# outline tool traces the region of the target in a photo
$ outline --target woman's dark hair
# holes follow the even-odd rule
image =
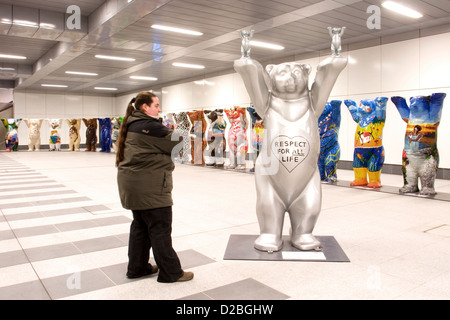
[[[140,110],[144,104],[150,105],[153,103],[153,99],[157,96],[150,92],[145,91],[140,93],[134,98],[130,102],[127,107],[125,116],[121,125],[118,138],[117,145],[118,146],[116,156],[116,162],[115,164],[117,168],[122,160],[123,162],[124,156],[125,143],[128,129],[127,126],[127,121],[132,112],[136,110]]]

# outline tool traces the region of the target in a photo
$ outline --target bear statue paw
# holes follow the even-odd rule
[[[267,234],[262,233],[255,241],[254,246],[257,250],[269,252],[273,252],[281,250],[283,246],[283,242],[281,238],[276,235],[272,234]]]
[[[381,188],[382,186],[380,181],[370,181],[367,185],[367,187],[372,188]]]
[[[320,248],[321,244],[319,240],[311,234],[303,234],[299,236],[292,236],[291,241],[292,245],[296,248],[303,251],[316,250]]]
[[[414,193],[419,191],[419,189],[417,185],[406,185],[399,189],[400,194],[401,193]]]
[[[434,195],[436,194],[436,190],[435,192],[434,188],[428,187],[423,187],[419,194],[422,195],[431,196],[429,195]]]
[[[361,179],[357,179],[353,180],[350,184],[350,186],[366,186],[368,184],[367,180]]]

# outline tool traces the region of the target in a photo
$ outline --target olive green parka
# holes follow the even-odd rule
[[[143,210],[173,206],[172,193],[173,186],[172,173],[175,167],[171,157],[172,151],[179,144],[180,150],[182,146],[181,142],[182,137],[177,138],[173,137],[173,131],[163,126],[160,120],[147,115],[140,111],[133,111],[127,122],[127,137],[125,142],[124,159],[119,163],[117,180],[120,197],[122,205],[125,209],[134,210]]]

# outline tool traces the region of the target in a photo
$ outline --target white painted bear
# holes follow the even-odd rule
[[[25,119],[26,124],[29,129],[29,134],[28,151],[39,151],[41,142],[40,131],[41,126],[43,121],[43,119]]]
[[[310,66],[293,62],[267,66],[265,71],[260,63],[247,56],[235,61],[234,68],[241,76],[257,113],[264,121],[265,131],[262,149],[255,165],[255,179],[257,195],[256,210],[261,232],[254,245],[256,249],[264,251],[278,251],[283,247],[282,232],[285,213],[289,213],[291,225],[291,244],[301,250],[311,250],[320,248],[321,244],[312,234],[321,209],[321,181],[317,164],[320,151],[320,140],[318,126],[318,119],[326,104],[337,77],[347,64],[347,58],[335,55],[322,61],[318,67],[315,81],[310,90],[308,84]]]

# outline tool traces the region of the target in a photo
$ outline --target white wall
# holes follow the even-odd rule
[[[390,97],[398,95],[404,97],[408,102],[410,97],[417,95],[427,95],[437,92],[444,92],[448,95],[444,102],[444,106],[440,125],[438,131],[438,147],[440,155],[440,168],[450,168],[450,149],[446,138],[450,133],[450,55],[450,32],[436,35],[344,52],[349,57],[349,63],[338,79],[329,100],[335,99],[339,100],[352,99],[358,102],[363,99],[374,98],[381,96]],[[204,79],[203,85],[192,82],[165,87],[162,91],[162,104],[163,112],[175,112],[196,109],[219,108],[228,108],[235,105],[248,106],[251,102],[239,75],[235,73],[226,75]],[[406,126],[393,103],[389,100],[387,108],[387,117],[383,135],[383,142],[385,149],[385,164],[401,164],[401,160]],[[340,106],[342,118],[339,139],[341,147],[341,160],[353,161],[354,135],[357,125],[352,119],[344,103]],[[298,61],[310,64],[314,70],[325,56],[316,57]],[[312,71],[310,79],[310,86],[314,78],[316,72]]]
[[[58,119],[81,118],[100,118],[111,117],[115,115],[114,108],[114,97],[103,97],[83,95],[61,94],[26,92],[14,92],[15,114],[15,118],[32,119]],[[28,128],[23,120],[19,127],[19,144],[22,146],[28,144]],[[41,145],[47,145],[50,134],[50,127],[48,121],[44,120],[41,129]],[[61,144],[69,144],[69,127],[64,119],[62,126],[61,133]],[[86,127],[82,122],[81,131],[81,143],[85,143],[86,139]]]
[[[0,103],[5,103],[9,102],[13,100],[13,90],[11,89],[4,88],[0,88]]]

